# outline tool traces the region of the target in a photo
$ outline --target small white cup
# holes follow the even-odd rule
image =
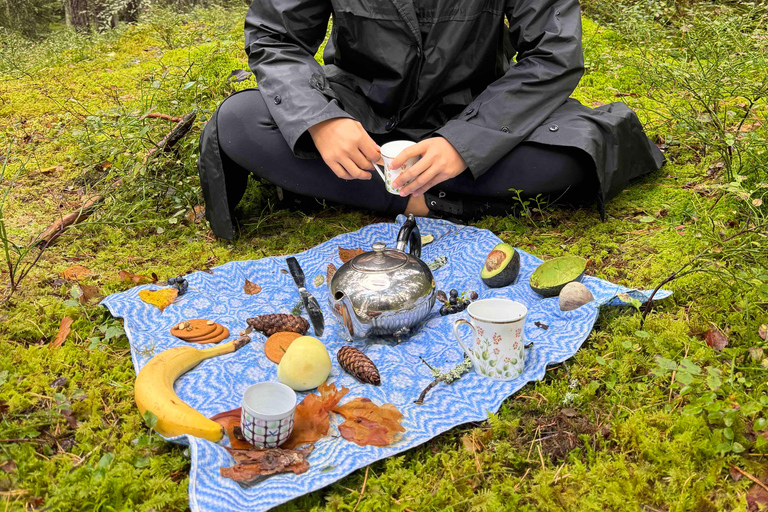
[[[290,437],[294,422],[294,416],[297,400],[296,394],[290,387],[278,382],[262,382],[248,387],[243,396],[241,418],[241,428],[244,439],[251,444],[258,448],[275,448],[281,445]]]
[[[460,319],[455,321],[453,331],[459,343],[472,362],[477,373],[498,380],[513,380],[523,372],[525,364],[524,344],[525,345],[524,331],[527,308],[523,303],[501,298],[492,298],[475,301],[466,308],[471,321]],[[474,343],[471,351],[461,339],[458,329],[463,323],[471,327],[474,335]]]
[[[397,177],[417,162],[420,157],[414,157],[409,159],[397,170],[392,170],[390,167],[391,162],[396,158],[399,153],[408,147],[416,144],[415,142],[403,140],[388,142],[381,147],[381,155],[383,163],[383,168],[376,162],[372,162],[376,170],[381,177],[385,184],[387,191],[398,196],[402,187],[393,188],[392,184]]]

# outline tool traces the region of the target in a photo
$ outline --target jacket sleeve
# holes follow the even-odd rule
[[[463,157],[473,175],[477,178],[524,139],[561,105],[565,102],[577,86],[584,69],[581,41],[581,22],[579,0],[507,0],[506,7],[511,42],[517,51],[516,61],[503,76],[491,84],[458,116],[435,132],[448,140]]]
[[[343,110],[331,91],[321,65],[313,58],[325,36],[331,12],[331,0],[254,0],[248,12],[245,22],[245,49],[249,59],[249,66],[257,78],[257,82],[271,114],[282,134],[296,156],[317,156],[309,140],[300,140],[309,127],[328,119],[342,117],[352,117]]]

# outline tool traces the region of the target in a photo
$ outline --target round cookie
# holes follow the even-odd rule
[[[170,331],[172,335],[185,341],[191,338],[196,338],[208,336],[216,330],[217,324],[213,323],[209,324],[210,321],[206,319],[193,319],[191,320],[187,320],[175,325]],[[179,325],[184,325],[184,328],[179,329]],[[189,325],[189,329],[186,328],[187,323]]]
[[[217,337],[223,332],[225,328],[221,325],[217,323],[214,327],[214,330],[207,334],[188,338],[184,341],[193,342],[197,342],[211,338]]]
[[[274,363],[279,364],[286,350],[294,340],[302,336],[301,334],[293,332],[278,332],[269,337],[265,343],[264,348],[267,358]]]
[[[212,337],[207,338],[194,341],[194,343],[206,344],[213,343],[217,343],[227,338],[230,334],[227,328],[222,326],[223,331],[218,336]]]

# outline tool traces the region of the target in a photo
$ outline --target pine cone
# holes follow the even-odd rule
[[[378,385],[381,383],[379,372],[374,363],[364,354],[359,350],[351,346],[344,346],[338,351],[337,356],[338,361],[342,369],[363,383],[368,383]]]
[[[309,328],[309,324],[307,320],[299,316],[288,314],[267,314],[247,319],[246,322],[255,330],[260,331],[268,337],[278,332],[294,332],[305,335]]]

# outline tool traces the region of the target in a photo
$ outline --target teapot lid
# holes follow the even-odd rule
[[[384,272],[394,270],[404,266],[408,262],[409,256],[400,250],[387,249],[385,244],[380,242],[374,242],[372,246],[373,251],[362,254],[354,258],[351,262],[351,266],[356,270],[368,272]]]

